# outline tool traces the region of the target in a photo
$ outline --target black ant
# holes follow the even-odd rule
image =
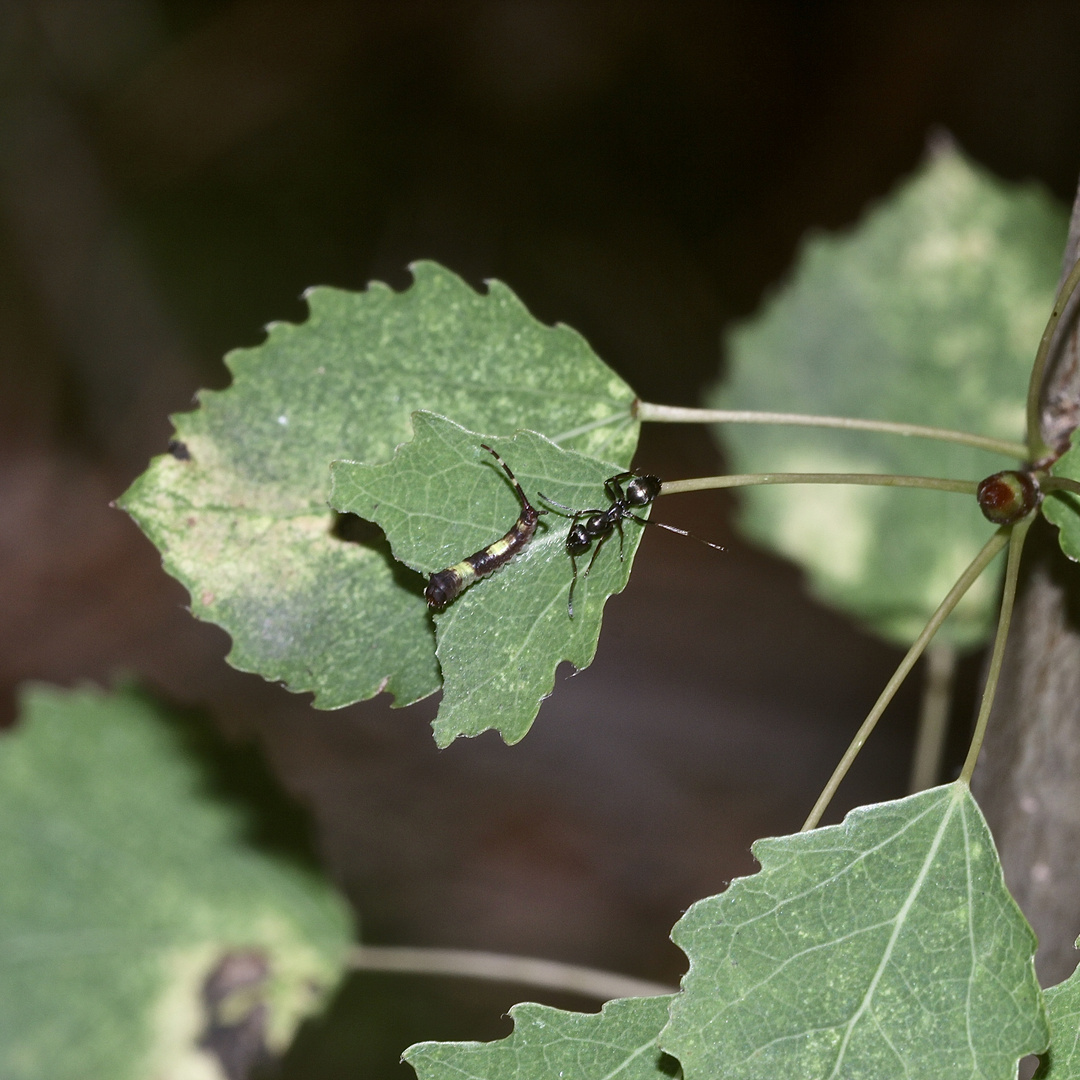
[[[568,600],[568,615],[573,618],[573,595],[578,578],[576,558],[589,550],[590,546],[596,541],[592,556],[582,577],[588,577],[601,548],[616,529],[620,539],[620,562],[624,557],[624,540],[622,521],[631,519],[643,525],[651,524],[677,534],[695,539],[717,550],[724,550],[722,546],[700,539],[687,531],[667,524],[643,518],[634,513],[634,509],[650,505],[661,494],[662,482],[657,476],[624,471],[604,481],[604,492],[613,505],[605,509],[598,508],[575,510],[538,493],[543,502],[567,512],[561,515],[573,519],[564,545],[571,559],[573,574]]]

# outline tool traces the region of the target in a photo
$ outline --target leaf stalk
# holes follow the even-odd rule
[[[350,954],[350,968],[361,970],[474,978],[542,987],[607,1001],[614,998],[659,996],[676,992],[677,988],[606,971],[544,959],[469,950],[396,946],[357,945]]]
[[[1065,477],[1051,476],[1046,476],[1039,479],[1039,487],[1044,492],[1057,490],[1080,495],[1080,482]]]
[[[820,484],[906,487],[945,491],[975,496],[978,486],[978,482],[953,479],[876,473],[757,473],[714,476],[664,482],[660,494],[674,494],[703,490],[722,489],[763,485],[792,484]]]
[[[983,742],[1000,674],[1015,601],[1021,555],[1025,539],[1035,517],[1034,513],[1011,527],[1008,558],[998,625],[979,712],[968,753],[959,778],[965,783],[970,784],[980,749]]]
[[[1012,526],[1003,526],[997,530],[962,574],[933,614],[897,668],[848,747],[803,825],[801,831],[808,831],[816,827],[835,793],[883,713],[947,616],[952,612],[969,589],[1001,550],[1008,544]]]
[[[745,410],[702,409],[662,405],[638,401],[634,410],[637,420],[676,423],[738,423],[803,426],[866,431],[957,443],[1000,454],[1023,461],[1027,461],[1029,454],[1028,446],[1022,443],[948,429],[898,422],[794,413]]]

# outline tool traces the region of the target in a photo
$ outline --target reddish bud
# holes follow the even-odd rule
[[[977,499],[984,516],[993,523],[1002,525],[1015,523],[1023,518],[1039,504],[1041,493],[1038,483],[1031,473],[1010,470],[996,473],[981,481],[977,490]]]

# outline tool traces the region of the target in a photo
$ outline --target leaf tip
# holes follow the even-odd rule
[[[433,738],[438,749],[442,750],[447,748],[463,733],[457,730],[453,730],[447,725],[436,720],[432,722]]]

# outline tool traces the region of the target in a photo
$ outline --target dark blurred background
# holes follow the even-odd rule
[[[1010,180],[1036,179],[1071,203],[1080,162],[1080,6],[1058,3],[796,3],[327,2],[323,0],[0,0],[0,712],[11,722],[15,687],[28,678],[70,683],[132,673],[166,697],[206,707],[230,735],[258,740],[285,786],[311,809],[326,866],[357,906],[365,941],[507,950],[594,965],[674,983],[684,964],[666,933],[687,904],[752,869],[751,840],[796,828],[899,655],[803,597],[798,572],[741,544],[726,524],[731,502],[715,495],[664,500],[661,517],[729,546],[723,556],[666,533],[647,536],[630,589],[610,603],[596,665],[557,688],[525,742],[508,750],[493,733],[437,753],[429,737],[432,702],[394,713],[380,700],[330,714],[223,664],[227,635],[192,620],[150,545],[110,503],[166,444],[169,412],[189,408],[196,388],[227,385],[224,351],[260,342],[265,322],[306,317],[299,293],[315,282],[360,289],[373,277],[406,288],[410,260],[436,258],[479,287],[490,276],[507,282],[542,321],[570,323],[648,400],[691,405],[720,370],[723,327],[750,313],[785,270],[808,227],[845,228],[919,163],[929,133],[943,125],[975,160]],[[523,996],[581,1008],[588,1002],[475,983],[355,975],[326,1019],[304,1030],[284,1070],[291,1077],[409,1076],[395,1056],[414,1039],[494,1037],[509,1030],[501,1012]],[[918,686],[898,700],[833,808],[904,794]],[[722,464],[703,429],[645,430],[637,464],[670,479],[715,471]],[[980,667],[976,656],[962,666],[969,685]]]

